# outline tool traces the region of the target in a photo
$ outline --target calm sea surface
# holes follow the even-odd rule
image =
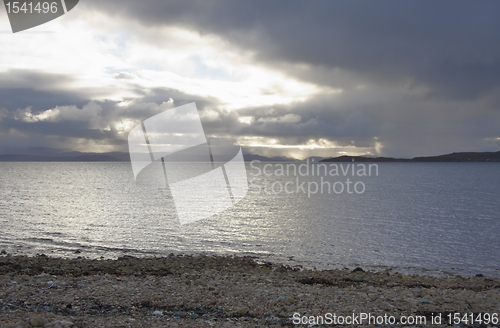
[[[378,175],[360,176],[355,172],[342,172],[339,164],[339,176],[323,175],[296,176],[291,171],[276,175],[277,164],[266,167],[271,176],[263,175],[263,163],[247,167],[248,179],[252,180],[249,193],[240,203],[222,213],[192,224],[182,226],[178,223],[175,207],[169,189],[134,185],[130,163],[0,163],[0,248],[12,254],[44,254],[63,257],[114,258],[126,254],[137,256],[159,256],[171,253],[207,253],[253,255],[261,259],[318,268],[338,268],[360,266],[377,270],[393,267],[400,272],[453,273],[467,275],[481,273],[491,276],[500,276],[500,163],[378,163]],[[347,187],[347,177],[351,183],[350,190],[338,194],[330,190],[307,195],[307,183],[337,182],[336,191]],[[288,193],[279,191],[288,182]],[[267,194],[264,188],[264,176],[267,180]],[[342,163],[344,171],[349,163]],[[357,184],[357,194],[353,188]]]

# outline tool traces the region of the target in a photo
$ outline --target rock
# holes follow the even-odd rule
[[[353,272],[366,272],[360,267],[356,267],[356,268],[351,271]]]
[[[53,281],[50,281],[46,283],[47,288],[59,289],[58,288],[60,287],[56,285]]]
[[[44,327],[48,322],[48,320],[46,318],[42,317],[33,317],[35,318],[31,319],[31,322],[30,322],[33,327]]]
[[[49,328],[59,328],[57,327],[63,328],[72,327],[76,325],[72,322],[63,320],[55,320],[55,321],[45,324],[44,327]]]
[[[245,315],[248,314],[249,310],[247,307],[242,307],[238,308],[236,312],[237,316],[241,316],[240,317]]]
[[[24,328],[25,325],[26,324],[18,322],[20,323],[12,323],[2,326],[4,328]]]
[[[358,265],[354,264],[349,270],[314,271],[310,270],[279,272],[236,257],[192,257],[184,256],[154,259],[124,258],[120,261],[108,260],[37,258],[19,257],[5,258],[0,256],[0,271],[5,267],[4,262],[17,263],[33,271],[34,275],[21,273],[0,275],[0,308],[5,307],[8,311],[0,312],[0,327],[17,328],[33,328],[29,321],[35,316],[44,317],[49,323],[45,324],[46,328],[121,327],[148,327],[154,321],[158,326],[201,327],[220,327],[226,322],[228,327],[258,327],[287,325],[290,314],[297,312],[303,315],[317,315],[333,309],[339,314],[346,315],[354,309],[365,309],[373,313],[385,312],[397,316],[429,311],[446,311],[497,312],[500,304],[499,291],[500,279],[485,277],[453,277],[411,276],[395,274],[388,276],[386,271],[376,273],[371,271],[350,273]],[[96,307],[98,314],[89,320],[80,318],[79,314],[89,309],[88,296],[95,297],[96,304],[110,304]],[[21,325],[9,323],[17,322],[24,312],[27,322]],[[169,275],[157,274],[167,268],[175,274]],[[122,268],[129,268],[131,275],[122,274]],[[65,318],[54,314],[49,311],[59,313],[65,311]],[[59,286],[59,290],[50,287],[49,281]],[[123,308],[131,310],[129,315],[120,312]],[[158,304],[164,304],[168,310],[157,308]],[[65,323],[64,319],[75,323]]]

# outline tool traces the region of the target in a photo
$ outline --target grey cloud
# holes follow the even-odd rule
[[[78,95],[71,92],[57,91],[39,91],[31,89],[22,89],[0,89],[0,108],[4,108],[10,110],[14,110],[21,108],[32,107],[35,112],[36,112],[52,108],[59,105],[65,105],[74,104],[78,106],[81,106],[90,100],[86,99],[83,99]]]
[[[137,99],[129,99],[129,103],[124,106],[116,101],[84,101],[75,96],[76,101],[67,100],[64,93],[51,92],[47,94],[47,101],[43,101],[37,92],[31,89],[17,90],[22,96],[23,102],[16,102],[11,106],[4,101],[0,104],[0,146],[13,148],[34,145],[41,147],[56,147],[68,149],[75,149],[81,142],[96,143],[107,147],[114,146],[120,151],[127,151],[127,139],[128,131],[136,124],[152,116],[172,107],[195,101],[202,110],[210,105],[210,100],[188,95],[179,90],[159,89],[141,89],[144,97]],[[12,97],[12,90],[0,89],[0,92],[10,92],[10,101],[17,99]],[[118,127],[124,123],[128,124],[122,128]]]
[[[78,77],[73,75],[52,73],[39,70],[17,69],[12,69],[4,72],[0,72],[0,108],[4,108],[10,111],[16,110],[22,108],[30,107],[34,113],[53,108],[57,106],[69,106],[73,105],[81,107],[88,103],[93,99],[100,99],[111,91],[115,91],[115,87],[109,86],[81,87],[79,88],[72,87],[72,83],[77,81]]]
[[[384,146],[380,155],[391,156],[406,156],[429,155],[458,150],[493,150],[500,145],[496,140],[500,118],[495,112],[484,109],[476,114],[472,110],[474,103],[466,105],[462,103],[449,104],[445,102],[436,104],[428,100],[426,104],[420,101],[412,104],[398,94],[371,94],[368,101],[364,98],[348,92],[339,96],[324,96],[286,105],[278,105],[271,107],[257,107],[228,112],[220,109],[216,101],[186,94],[178,90],[154,89],[141,91],[146,95],[140,99],[131,100],[127,106],[121,106],[115,101],[92,101],[80,107],[74,106],[62,108],[56,120],[21,119],[28,113],[25,109],[14,111],[2,110],[0,114],[0,129],[3,133],[1,145],[25,142],[19,133],[32,137],[39,136],[36,145],[50,147],[55,140],[69,149],[82,140],[90,140],[107,146],[115,145],[117,150],[126,151],[126,139],[128,130],[117,130],[116,124],[125,121],[139,122],[171,107],[195,101],[200,111],[206,134],[210,137],[234,140],[241,137],[271,138],[286,146],[306,145],[309,140],[326,140],[336,144],[338,149],[311,150],[310,155],[334,155],[347,146],[374,152],[376,141]],[[287,155],[287,150],[282,149],[250,148],[249,150],[264,154]],[[253,121],[249,124],[240,122],[239,117],[252,117]],[[341,108],[335,108],[331,97],[335,97]],[[6,131],[18,131],[14,136],[5,136]],[[461,114],[457,115],[457,104],[462,106]],[[433,120],[425,119],[435,112]],[[494,140],[485,144],[485,139]]]
[[[125,72],[121,72],[121,73],[116,74],[115,73],[114,78],[119,79],[132,80],[136,78],[136,76],[130,73]]]
[[[151,89],[138,89],[138,94],[142,94],[141,102],[153,102],[159,104],[163,102],[169,101],[169,99],[173,99],[177,105],[182,105],[187,103],[196,102],[198,110],[202,110],[206,107],[218,103],[217,99],[209,97],[203,97],[195,95],[188,94],[180,90],[165,88],[155,88]]]
[[[460,150],[475,151],[494,151],[500,146],[498,127],[500,123],[495,97],[491,102],[435,101],[430,99],[408,96],[395,91],[388,91],[383,88],[369,91],[369,95],[363,95],[362,91],[349,91],[341,95],[323,96],[292,104],[250,108],[228,113],[219,110],[217,117],[212,116],[205,124],[213,134],[228,134],[236,136],[275,138],[282,145],[305,145],[311,139],[317,141],[321,139],[333,142],[340,147],[351,146],[374,149],[377,142],[383,145],[380,155],[402,157],[408,157],[420,155],[432,155]],[[280,122],[279,119],[292,113],[301,117],[299,122]],[[239,117],[253,117],[251,124],[241,123]],[[265,150],[255,148],[263,154]]]
[[[19,108],[31,107],[36,112],[52,108],[56,106],[75,104],[73,105],[81,106],[91,100],[76,91],[65,90],[64,86],[75,80],[71,76],[59,74],[55,74],[38,71],[24,70],[10,70],[0,74],[0,108],[4,108],[8,110],[15,110]]]
[[[145,89],[128,73],[118,73],[115,78],[126,79],[131,91],[140,97],[121,107],[114,101],[95,102],[101,109],[79,120],[54,122],[23,122],[13,118],[17,110],[32,106],[32,113],[36,114],[57,106],[74,106],[82,111],[95,97],[97,90],[66,90],[65,85],[72,82],[73,77],[33,71],[11,71],[0,74],[0,110],[0,132],[16,131],[46,139],[48,143],[74,137],[125,147],[125,133],[116,130],[112,124],[126,119],[140,121],[166,109],[161,105],[173,98],[175,106],[195,101],[200,110],[206,132],[209,136],[230,139],[241,137],[275,138],[283,145],[302,145],[313,139],[324,139],[336,143],[340,147],[355,146],[361,149],[374,149],[376,141],[383,145],[381,155],[392,156],[431,155],[453,151],[498,150],[500,146],[498,127],[500,123],[500,22],[500,2],[494,1],[353,1],[253,1],[203,0],[186,2],[181,0],[140,2],[128,0],[97,1],[89,0],[80,6],[109,12],[111,19],[119,15],[147,26],[158,25],[182,26],[203,34],[215,34],[226,40],[238,51],[251,53],[255,62],[304,81],[344,90],[339,94],[319,94],[302,102],[262,107],[251,107],[231,112],[220,110],[217,99],[188,95],[181,90],[165,89]],[[254,148],[255,152],[286,155],[286,150]],[[239,122],[241,117],[253,117],[251,124]],[[324,156],[337,150],[316,150]],[[109,132],[102,128],[111,125]]]
[[[0,88],[26,88],[42,90],[61,88],[68,83],[76,80],[75,78],[68,75],[51,73],[35,70],[16,69],[12,69],[0,74]]]
[[[256,59],[275,68],[280,66],[284,69],[293,64],[303,64],[311,66],[312,72],[318,69],[340,69],[359,75],[375,84],[398,85],[402,83],[430,86],[430,96],[474,99],[500,85],[500,21],[495,13],[500,12],[500,3],[496,1],[473,2],[469,1],[399,1],[395,0],[373,1],[286,1],[257,1],[239,2],[223,0],[201,1],[159,1],[137,2],[129,0],[98,2],[94,0],[88,3],[111,13],[125,15],[146,25],[180,25],[197,31],[201,34],[217,34],[242,49],[255,53]],[[297,76],[315,82],[325,82],[325,77],[302,69]]]

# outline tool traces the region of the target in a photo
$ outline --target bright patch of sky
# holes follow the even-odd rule
[[[194,32],[176,27],[147,27],[115,17],[111,18],[101,13],[86,10],[83,6],[78,10],[51,22],[17,34],[1,34],[0,39],[10,47],[0,47],[0,72],[15,69],[24,69],[71,75],[75,80],[66,85],[66,89],[84,89],[95,100],[110,100],[121,101],[139,96],[133,91],[138,88],[170,88],[194,95],[215,98],[220,102],[221,109],[232,110],[247,107],[289,103],[308,99],[324,89],[315,85],[297,81],[279,72],[260,67],[252,60],[252,54],[235,51],[230,45],[214,36],[209,35],[201,36]],[[9,26],[5,16],[0,21],[0,29],[8,30]]]

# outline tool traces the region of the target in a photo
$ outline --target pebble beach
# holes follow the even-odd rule
[[[444,319],[449,313],[486,313],[491,315],[500,313],[500,279],[480,275],[472,277],[437,277],[421,275],[405,275],[392,271],[371,272],[359,267],[354,269],[318,271],[266,262],[250,257],[191,255],[174,255],[158,258],[139,258],[124,256],[115,260],[78,258],[74,259],[52,258],[42,254],[33,257],[4,254],[0,256],[0,327],[197,327],[242,327],[297,326],[313,326],[315,319],[306,324],[293,319],[312,316],[316,318],[331,313],[339,316],[366,313],[376,316],[390,315],[398,320],[403,316],[418,316],[427,318],[426,324],[402,325],[387,325],[392,327],[447,327],[447,323],[430,325],[431,318],[440,312]],[[472,325],[461,322],[458,326],[494,327],[499,325]],[[365,327],[385,327],[385,325],[365,323]]]

